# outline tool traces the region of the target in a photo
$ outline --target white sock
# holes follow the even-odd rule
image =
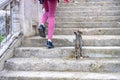
[[[49,38],[48,41],[52,42],[51,38],[50,40]]]
[[[44,24],[42,23],[40,24],[43,25],[44,28]]]

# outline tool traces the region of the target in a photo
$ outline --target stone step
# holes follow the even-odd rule
[[[62,17],[60,16],[65,17],[72,17],[70,16],[75,17],[81,16],[79,17],[83,16],[81,17],[85,16],[84,17],[88,16],[86,17],[99,16],[120,16],[120,10],[117,10],[113,11],[115,10],[111,11],[98,11],[93,10],[89,11],[57,11],[56,14],[57,17]]]
[[[0,80],[82,80],[80,79],[85,80],[100,80],[98,79],[103,80],[119,80],[120,78],[120,73],[105,73],[101,72],[103,73],[88,72],[54,72],[50,71],[48,72],[44,71],[40,72],[36,71],[37,72],[33,71],[3,71],[5,72],[1,72],[0,75]]]
[[[112,4],[100,4],[102,5],[98,4],[100,5],[96,4],[97,5],[93,4],[81,4],[69,3],[70,4],[62,3],[64,4],[59,4],[58,8],[59,7],[69,7],[73,6],[73,8],[79,7],[82,6],[87,6],[88,7],[95,6],[99,7],[97,6],[102,7],[103,7],[106,6],[104,7],[109,6],[107,7],[112,6],[119,6],[120,4],[120,3]]]
[[[59,28],[120,28],[120,22],[56,22],[56,27]]]
[[[39,58],[64,58],[68,59],[75,58],[75,48],[73,47],[56,47],[53,49],[48,49],[45,47],[20,47],[16,49],[15,48],[15,52],[14,57],[21,58],[30,58],[34,57]],[[110,47],[102,47],[104,46],[100,47],[96,47],[90,46],[91,47],[85,46],[83,46],[82,55],[85,56],[89,56],[89,58],[101,58],[110,57],[108,58],[115,57],[120,57],[120,46],[116,47],[118,46],[115,47],[111,46],[112,47],[108,46]]]
[[[82,31],[84,35],[120,35],[120,28],[55,28],[55,33],[53,34],[58,35],[74,35],[74,32],[80,30],[78,31]]]
[[[65,6],[65,7],[60,6],[62,7],[57,7],[57,11],[64,11],[62,10],[67,11],[102,11],[106,10],[110,11],[111,10],[115,11],[116,10],[120,10],[120,6],[96,6],[92,5],[94,6],[81,6],[75,7],[71,6],[69,7]]]
[[[113,35],[83,35],[83,46],[120,46],[119,42],[120,44],[120,36],[118,35],[114,36],[116,35],[111,36]],[[74,43],[75,37],[74,35],[66,35],[68,36],[64,35],[54,35],[53,40],[53,42],[56,47],[67,46],[74,46],[75,42]],[[32,46],[36,47],[45,46],[46,44],[47,39],[39,37],[40,36],[36,36],[34,37],[26,38],[26,40],[24,40],[23,46],[31,46],[34,47]]]
[[[56,17],[56,21],[59,22],[120,22],[120,16],[96,16],[86,17],[82,16],[74,17],[70,16],[72,17]]]
[[[119,0],[111,0],[113,1],[109,0],[70,0],[70,2],[74,2],[72,3],[76,2],[83,3],[111,3],[120,2]],[[61,0],[61,3],[65,2],[63,1],[65,0]]]
[[[75,2],[84,3],[88,3],[92,2],[97,3],[109,3],[120,2],[119,0],[70,0],[70,2]],[[61,3],[65,1],[63,0],[61,0]]]
[[[120,58],[98,58],[100,59],[96,58],[86,58],[78,60],[72,59],[67,59],[51,58],[53,59],[47,58],[12,58],[8,60],[7,60],[5,64],[5,69],[9,70],[20,71],[75,71],[80,72],[78,71],[87,72],[120,72]]]
[[[119,2],[115,1],[117,2],[107,2],[103,1],[105,2],[70,2],[69,4],[63,3],[61,2],[59,5],[59,7],[66,7],[64,6],[68,7],[72,7],[71,6],[75,7],[84,6],[119,6],[120,4],[120,0]]]

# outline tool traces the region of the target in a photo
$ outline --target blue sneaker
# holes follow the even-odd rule
[[[47,41],[47,46],[50,50],[50,48],[54,48],[54,45],[51,43],[53,42]]]
[[[45,31],[45,27],[42,25],[40,25],[38,29],[40,37],[41,36],[42,37],[46,37]]]

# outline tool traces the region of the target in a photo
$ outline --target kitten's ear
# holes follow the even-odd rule
[[[77,32],[74,32],[75,35],[77,35]]]

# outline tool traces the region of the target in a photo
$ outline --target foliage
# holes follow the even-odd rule
[[[4,38],[1,34],[0,37],[0,42],[2,42]]]

